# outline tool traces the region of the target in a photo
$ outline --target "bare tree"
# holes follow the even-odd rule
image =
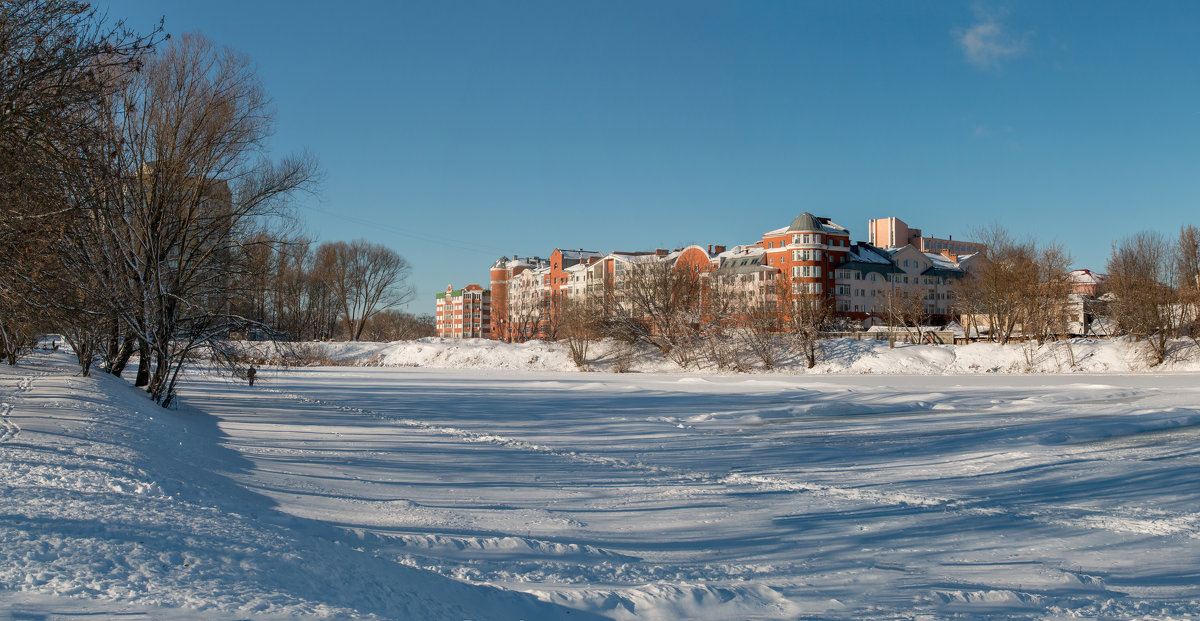
[[[694,358],[696,331],[699,324],[701,283],[700,274],[688,265],[678,265],[668,260],[657,260],[633,265],[624,279],[622,301],[628,306],[631,317],[644,321],[649,329],[645,339],[664,355],[669,357],[682,367],[688,367]]]
[[[969,324],[986,323],[989,330],[989,338],[1003,344],[1007,343],[1013,336],[1021,322],[1027,285],[1036,279],[1035,257],[1036,247],[1032,242],[1017,242],[1006,229],[997,224],[976,233],[976,238],[987,246],[987,253],[962,281],[957,299],[960,312],[965,315]]]
[[[200,35],[183,35],[146,60],[145,67],[129,78],[103,111],[108,123],[107,142],[84,149],[80,155],[94,163],[87,175],[73,181],[72,194],[90,211],[66,242],[69,274],[97,299],[112,299],[113,311],[141,345],[142,372],[148,370],[147,388],[155,402],[167,407],[172,402],[182,365],[194,354],[204,349],[230,361],[235,357],[219,353],[229,346],[228,335],[255,323],[232,310],[237,284],[255,268],[247,263],[249,232],[260,229],[264,219],[283,215],[289,196],[306,188],[315,176],[315,161],[305,155],[273,162],[266,158],[265,145],[272,128],[271,106],[248,58],[228,48],[218,48]]]
[[[0,3],[0,257],[0,303],[6,308],[0,315],[0,341],[10,362],[14,362],[31,341],[32,318],[45,317],[58,271],[55,238],[68,227],[77,207],[66,189],[63,177],[79,167],[78,151],[92,144],[104,124],[98,123],[95,108],[131,73],[141,66],[143,54],[160,37],[161,25],[148,36],[138,36],[118,22],[113,25],[87,3],[73,0],[6,0]]]
[[[702,280],[702,303],[698,331],[705,355],[719,370],[733,369],[744,372],[743,349],[745,343],[741,333],[749,293],[738,275],[714,272]]]
[[[1069,316],[1067,305],[1072,285],[1069,275],[1069,268],[1072,258],[1061,245],[1054,244],[1035,250],[1031,273],[1028,281],[1022,284],[1022,326],[1026,335],[1034,338],[1039,345],[1050,339],[1067,332],[1066,326]]]
[[[358,341],[368,320],[377,313],[404,303],[411,299],[414,292],[407,282],[411,269],[407,261],[396,252],[384,246],[364,240],[325,242],[317,250],[318,263],[322,271],[320,276],[328,286],[331,294],[338,305],[346,336],[350,340]]]
[[[585,292],[581,295],[573,296],[565,295],[560,298],[557,305],[555,322],[557,326],[556,335],[558,340],[566,343],[571,360],[578,368],[583,369],[587,364],[590,345],[599,335],[599,325],[604,313],[596,296]]]
[[[783,357],[785,349],[782,336],[786,327],[777,301],[770,299],[757,300],[749,298],[745,304],[738,335],[747,348],[754,354],[767,370],[773,369]]]
[[[894,285],[885,293],[884,300],[885,313],[890,326],[899,326],[905,329],[910,335],[910,341],[918,343],[924,342],[924,323],[928,317],[925,306],[925,302],[920,293],[905,290]]]
[[[779,293],[780,309],[787,325],[787,334],[794,346],[804,355],[807,368],[813,368],[821,356],[820,339],[828,323],[833,318],[832,300],[818,292],[809,290],[807,284],[795,279],[781,284]]]
[[[1107,265],[1108,277],[1106,285],[1112,295],[1108,305],[1110,315],[1115,321],[1119,333],[1146,340],[1150,344],[1152,364],[1161,364],[1166,358],[1171,338],[1177,335],[1181,322],[1181,306],[1177,289],[1173,286],[1175,263],[1168,252],[1169,247],[1161,234],[1150,232],[1142,232],[1128,237],[1116,243]]]
[[[0,295],[0,355],[8,365],[16,365],[22,357],[30,352],[37,343],[36,336],[40,328],[37,311],[20,297],[8,295]]]
[[[1200,229],[1193,225],[1185,225],[1181,230],[1174,253],[1175,261],[1174,272],[1181,310],[1181,331],[1200,344]]]

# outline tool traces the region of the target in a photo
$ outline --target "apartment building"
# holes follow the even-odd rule
[[[471,284],[457,290],[448,284],[445,292],[436,293],[436,312],[435,317],[437,336],[456,338],[490,338],[491,314],[491,292],[476,284]]]
[[[510,301],[515,298],[525,300],[526,295],[536,282],[540,283],[550,265],[550,261],[536,256],[528,257],[520,257],[514,254],[511,259],[503,256],[491,265],[490,278],[492,305],[492,324],[490,328],[491,338],[508,341],[518,340],[517,335],[529,326],[514,325],[513,317],[526,317],[530,314],[527,303],[516,309],[510,308]],[[515,295],[511,290],[514,280],[527,272],[546,270],[526,276],[517,285],[522,289]]]
[[[793,220],[789,226],[764,233],[761,244],[766,254],[767,265],[777,268],[780,273],[791,278],[795,293],[802,293],[827,295],[834,290],[834,268],[845,260],[850,247],[849,231],[833,222],[829,218],[817,217],[805,211]]]
[[[872,316],[882,318],[888,314],[888,300],[897,293],[919,296],[923,302],[925,314],[936,321],[948,321],[953,318],[956,287],[980,255],[958,256],[945,251],[937,253],[922,252],[910,245],[895,249],[885,249],[860,241],[850,252],[847,260],[838,266],[836,277],[835,309],[841,314],[864,321]]]
[[[880,320],[887,315],[886,296],[899,291],[922,299],[927,316],[943,322],[952,319],[955,289],[979,255],[980,244],[925,237],[896,218],[871,220],[872,238],[886,240],[892,247],[863,242],[852,245],[849,230],[828,219],[805,211],[786,226],[763,233],[761,240],[731,248],[713,245],[649,251],[600,253],[595,251],[554,249],[549,259],[504,257],[492,266],[493,321],[491,338],[513,341],[553,337],[555,312],[562,300],[603,292],[613,313],[631,313],[623,294],[638,266],[654,263],[698,273],[707,292],[717,283],[728,286],[724,290],[767,305],[779,302],[780,286],[791,285],[792,294],[820,295],[829,298],[838,314],[860,320]],[[966,255],[956,249],[976,251]]]

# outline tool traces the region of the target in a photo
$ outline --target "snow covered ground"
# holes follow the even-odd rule
[[[38,354],[16,368],[0,368],[0,614],[21,619],[80,614],[163,617],[280,618],[302,615],[456,619],[585,618],[590,614],[619,619],[1018,617],[1197,618],[1200,614],[1200,376],[1193,373],[1132,373],[1140,359],[1116,343],[1076,342],[1073,368],[1109,373],[1002,374],[1030,366],[1017,349],[899,347],[842,341],[817,374],[577,373],[552,345],[508,346],[433,340],[415,344],[339,346],[345,358],[397,365],[266,370],[255,387],[195,373],[184,388],[183,408],[163,412],[113,377],[75,378],[66,354]],[[1053,369],[1048,350],[1036,363]]]

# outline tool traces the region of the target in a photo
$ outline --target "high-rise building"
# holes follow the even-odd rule
[[[476,284],[472,284],[457,290],[448,285],[446,291],[436,294],[436,329],[438,337],[465,338],[490,338],[491,292]]]

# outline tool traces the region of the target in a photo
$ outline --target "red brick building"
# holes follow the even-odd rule
[[[476,284],[472,284],[457,290],[448,285],[446,291],[437,294],[435,319],[436,323],[437,336],[456,338],[491,338],[490,330],[491,320],[491,292]]]

